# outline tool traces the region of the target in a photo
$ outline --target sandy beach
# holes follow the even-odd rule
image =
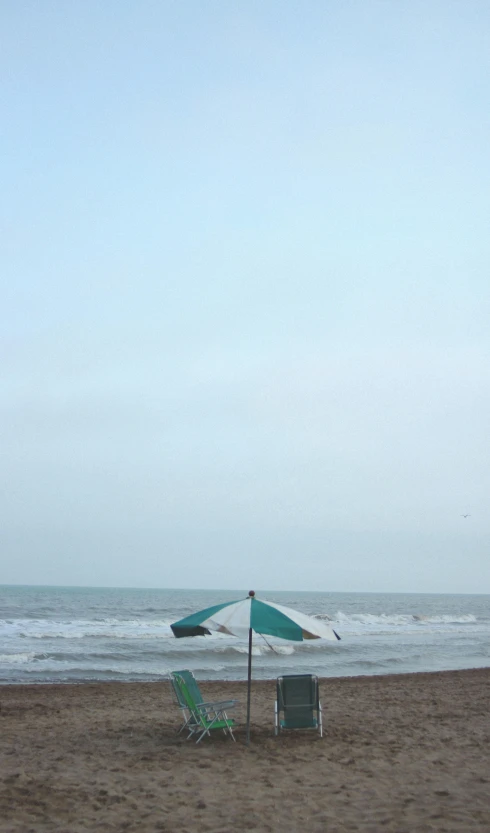
[[[210,698],[239,698],[237,743],[219,733],[197,745],[176,732],[181,722],[168,683],[114,683],[71,685],[4,686],[0,688],[0,832],[17,833],[48,831],[166,831],[182,833],[244,831],[351,831],[412,833],[426,831],[490,831],[490,786],[489,719],[490,669],[391,676],[322,679],[321,695],[324,711],[324,738],[311,731],[289,732],[275,738],[273,723],[275,682],[253,682],[252,745],[245,747],[245,683],[202,682],[201,689]]]

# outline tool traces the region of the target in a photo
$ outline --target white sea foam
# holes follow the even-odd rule
[[[51,639],[60,639],[79,640],[87,638],[109,638],[121,640],[174,639],[169,620],[150,620],[106,618],[102,620],[44,620],[34,619],[0,620],[0,634],[5,637],[10,636],[40,640]],[[456,615],[452,614],[429,615],[421,614],[372,614],[367,612],[346,614],[339,610],[335,615],[319,614],[316,618],[327,619],[334,626],[357,630],[379,628],[384,629],[476,624],[477,620],[476,616],[469,613]],[[222,640],[224,635],[212,632],[206,639]]]
[[[477,617],[472,614],[445,614],[435,615],[413,614],[386,614],[354,613],[347,615],[339,610],[331,621],[340,627],[360,629],[400,630],[424,627],[458,625],[477,624]]]
[[[27,619],[14,621],[0,620],[0,634],[41,640],[48,639],[83,639],[88,637],[95,638],[138,639],[151,639],[174,638],[171,630],[169,621],[157,621],[105,619],[101,621],[79,620],[57,621]]]
[[[23,664],[32,662],[36,656],[35,652],[23,652],[25,653],[5,654],[0,654],[0,663],[5,665],[12,664]]]
[[[338,621],[351,621],[369,625],[375,624],[383,624],[397,626],[417,622],[422,624],[459,623],[476,622],[476,617],[470,614],[457,616],[451,615],[442,615],[434,616],[418,614],[409,615],[405,614],[392,615],[384,614],[376,615],[367,613],[359,614],[353,614],[349,617],[339,612],[338,617]]]
[[[237,645],[231,645],[225,649],[236,653],[241,654],[248,655],[248,645],[235,644]],[[252,647],[252,656],[257,657],[264,655],[269,649],[266,646],[254,644]],[[222,649],[220,652],[221,653],[225,652]]]
[[[291,655],[295,652],[295,648],[292,645],[252,644],[252,655],[256,657],[260,656],[264,656],[268,654],[273,653],[284,655]],[[233,651],[240,654],[248,654],[248,645],[240,644],[231,644],[225,648],[220,650],[222,654],[224,650],[229,651]]]

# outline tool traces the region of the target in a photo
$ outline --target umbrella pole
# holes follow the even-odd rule
[[[250,744],[250,715],[251,693],[251,679],[252,657],[252,628],[249,628],[248,653],[248,675],[247,698],[247,711],[246,734],[246,745],[249,746]]]

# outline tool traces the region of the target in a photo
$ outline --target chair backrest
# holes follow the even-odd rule
[[[179,701],[189,711],[197,717],[199,716],[199,707],[180,672],[172,672],[172,677]]]
[[[202,701],[201,696],[197,702],[194,697],[194,693],[190,690],[180,672],[172,672],[172,676],[176,687],[179,691],[179,699],[190,714],[192,723],[206,727],[209,723],[209,719],[207,710],[205,706],[199,706]]]
[[[199,686],[192,672],[188,670],[181,670],[179,671],[171,672],[172,678],[177,675],[182,679],[186,686],[189,693],[196,704],[204,702]]]
[[[170,680],[176,703],[181,709],[189,709],[182,692],[181,688],[176,679],[172,673]]]
[[[319,689],[317,675],[285,675],[277,679],[277,697],[278,711],[284,713],[286,720],[292,721],[299,726],[303,725],[311,725],[312,713],[319,710]]]

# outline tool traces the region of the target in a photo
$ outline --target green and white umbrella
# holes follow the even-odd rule
[[[290,608],[268,601],[256,599],[254,591],[250,591],[248,597],[244,599],[216,605],[202,610],[170,625],[176,638],[204,635],[208,635],[213,631],[238,637],[248,638],[247,733],[247,745],[250,739],[250,702],[251,684],[252,638],[253,632],[263,635],[273,636],[292,641],[300,641],[320,638],[332,641],[341,639],[336,632],[324,622]]]

